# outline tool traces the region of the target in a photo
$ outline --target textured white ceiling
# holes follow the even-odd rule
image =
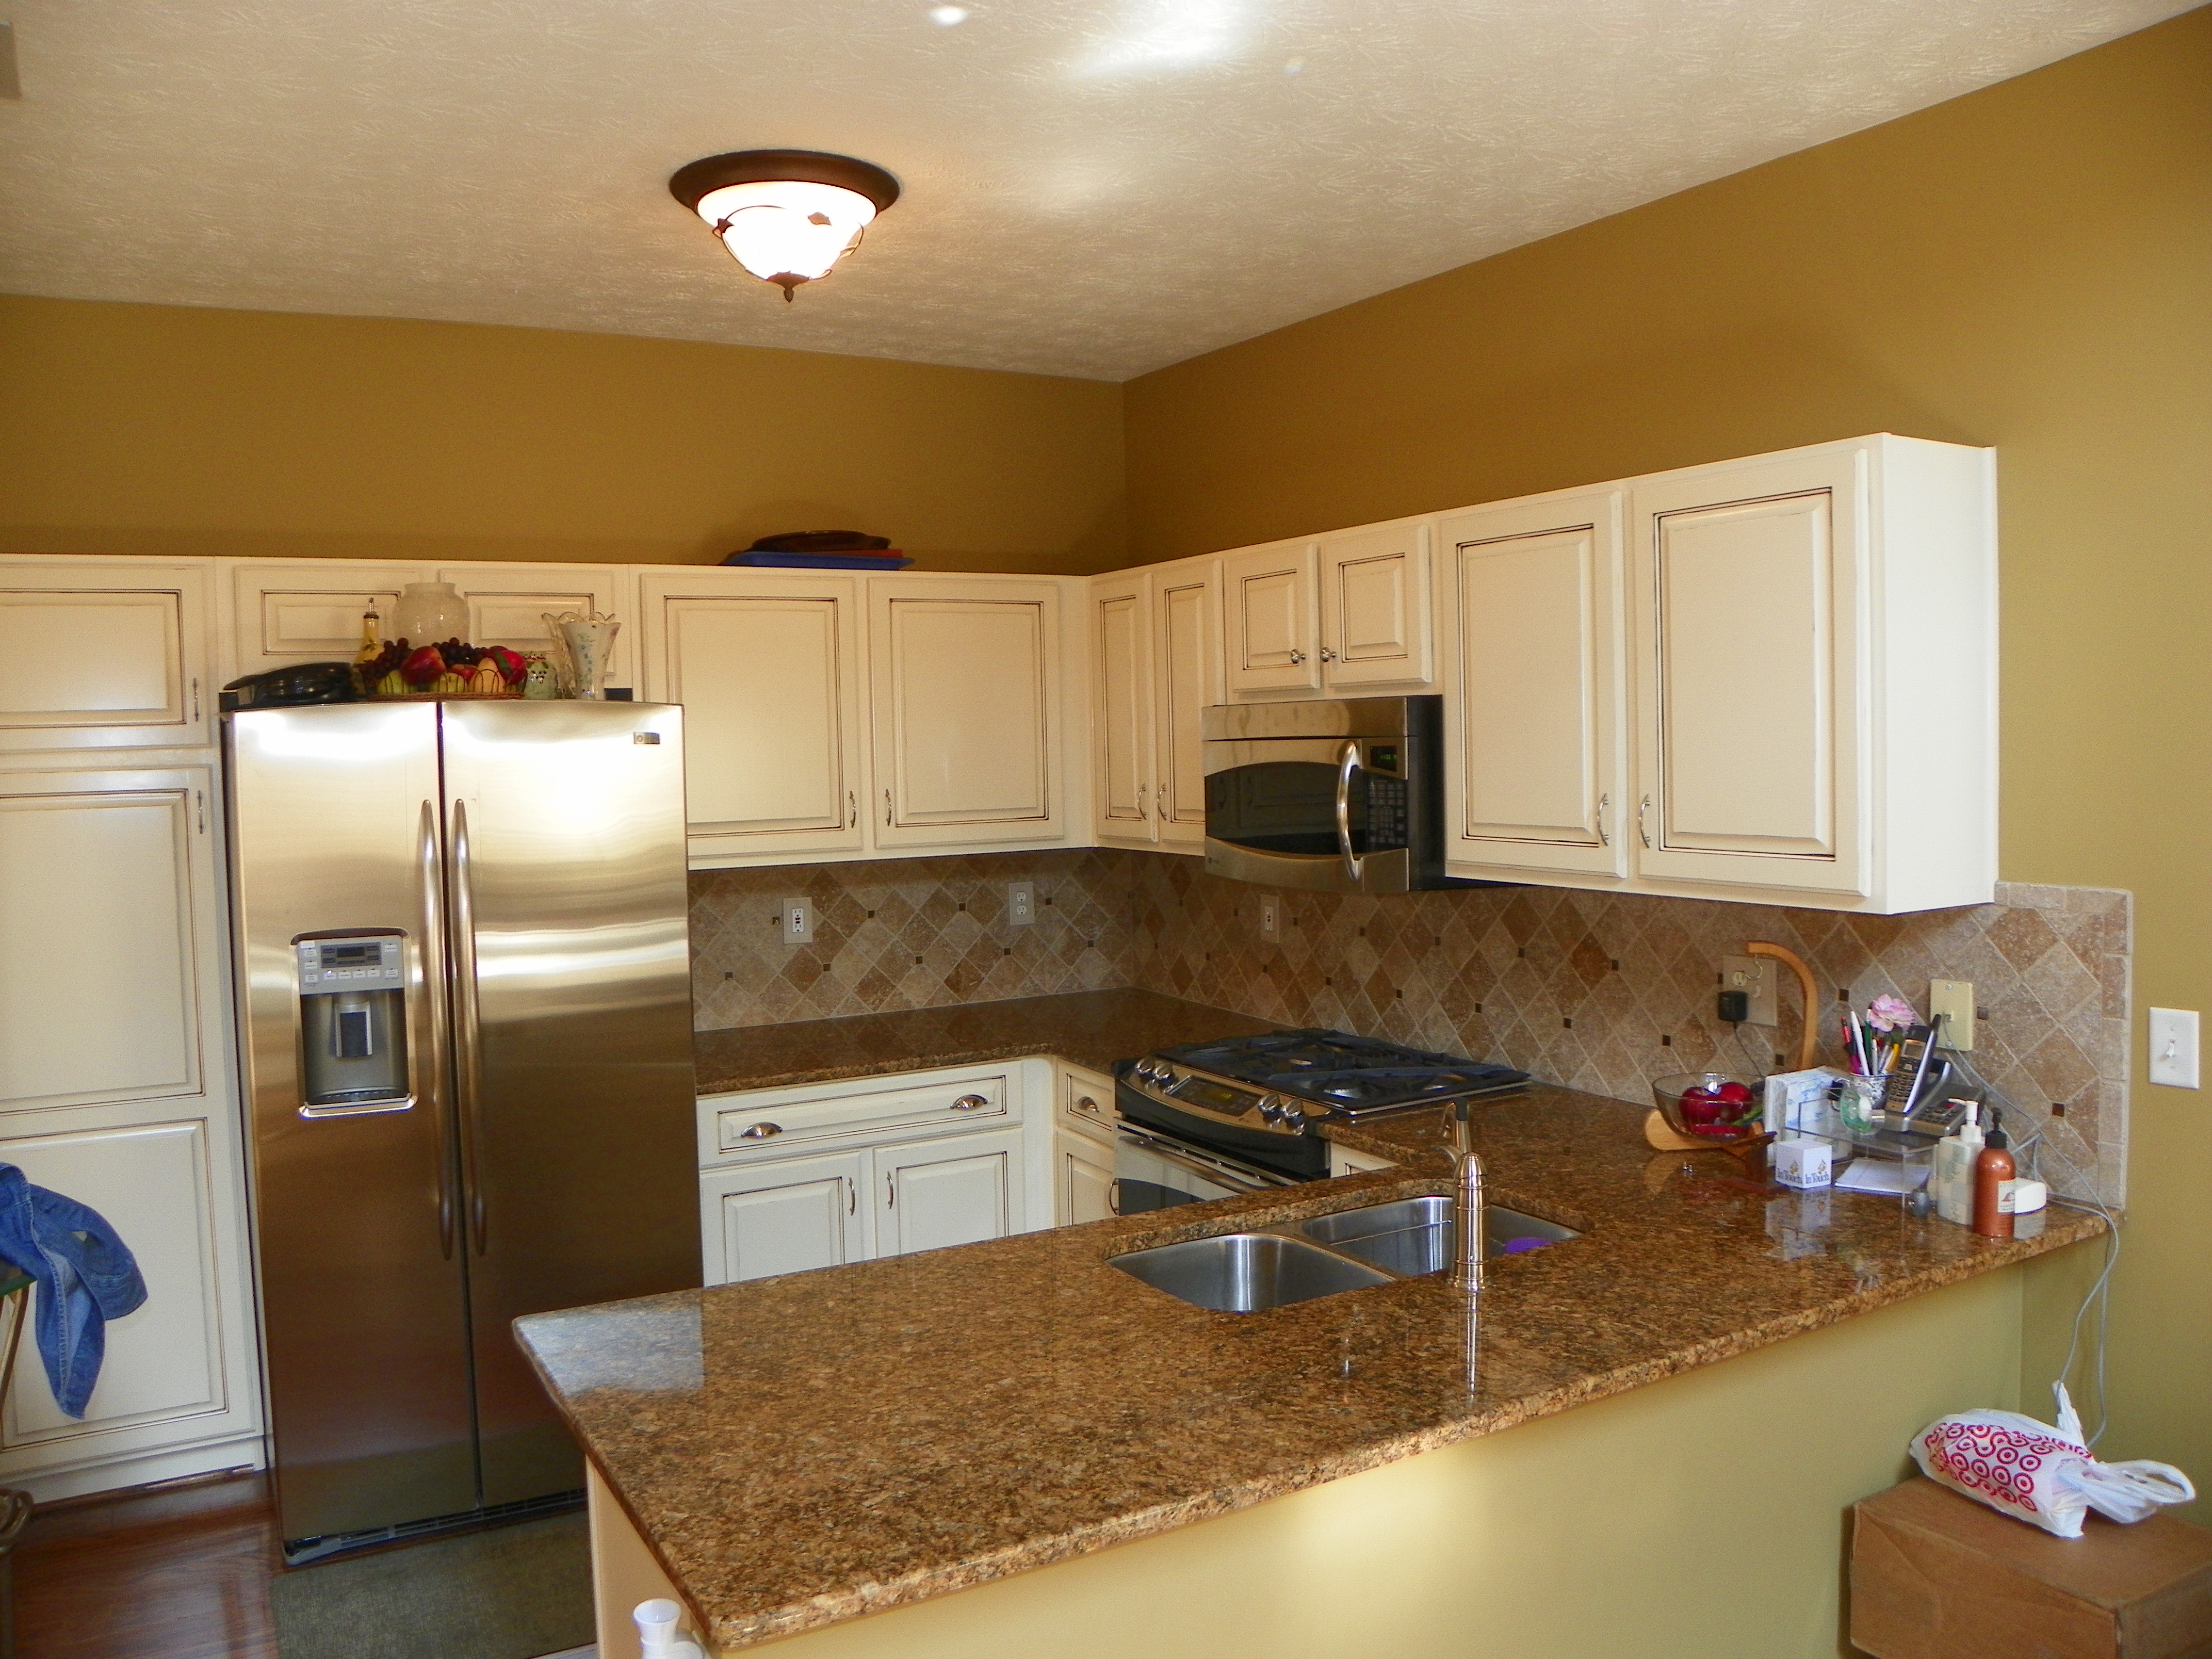
[[[1120,380],[2015,75],[2188,9],[2198,0],[981,0],[956,27],[931,21],[929,0],[0,0],[15,24],[24,99],[0,103],[0,289],[50,295],[472,321],[714,340]],[[752,146],[847,151],[890,168],[906,192],[838,272],[790,304],[742,271],[665,190],[667,174],[695,156]]]

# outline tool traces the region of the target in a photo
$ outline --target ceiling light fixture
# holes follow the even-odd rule
[[[850,157],[801,150],[750,150],[702,158],[679,169],[670,179],[671,194],[701,216],[747,272],[782,288],[788,303],[797,285],[828,275],[842,256],[857,246],[866,226],[900,196],[899,182],[884,169]]]

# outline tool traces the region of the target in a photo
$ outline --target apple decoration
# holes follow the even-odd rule
[[[417,687],[428,686],[447,672],[447,662],[436,646],[426,646],[412,651],[400,665],[399,672],[408,683]]]
[[[1680,1113],[1687,1133],[1713,1139],[1736,1139],[1752,1128],[1753,1091],[1745,1085],[1731,1080],[1711,1085],[1698,1085],[1684,1091],[1679,1097]]]

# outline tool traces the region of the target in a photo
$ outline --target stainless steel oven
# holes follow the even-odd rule
[[[1207,869],[1210,872],[1264,885],[1332,891],[1379,893],[1481,884],[1448,878],[1443,872],[1443,698],[1429,696],[1215,706],[1202,710]]]

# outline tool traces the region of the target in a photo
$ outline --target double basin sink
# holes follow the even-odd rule
[[[1109,1265],[1188,1304],[1218,1311],[1249,1313],[1444,1271],[1454,1258],[1453,1200],[1443,1196],[1425,1196],[1349,1210],[1298,1222],[1193,1239],[1109,1258]],[[1487,1254],[1493,1258],[1575,1238],[1578,1231],[1493,1204],[1486,1207]]]

